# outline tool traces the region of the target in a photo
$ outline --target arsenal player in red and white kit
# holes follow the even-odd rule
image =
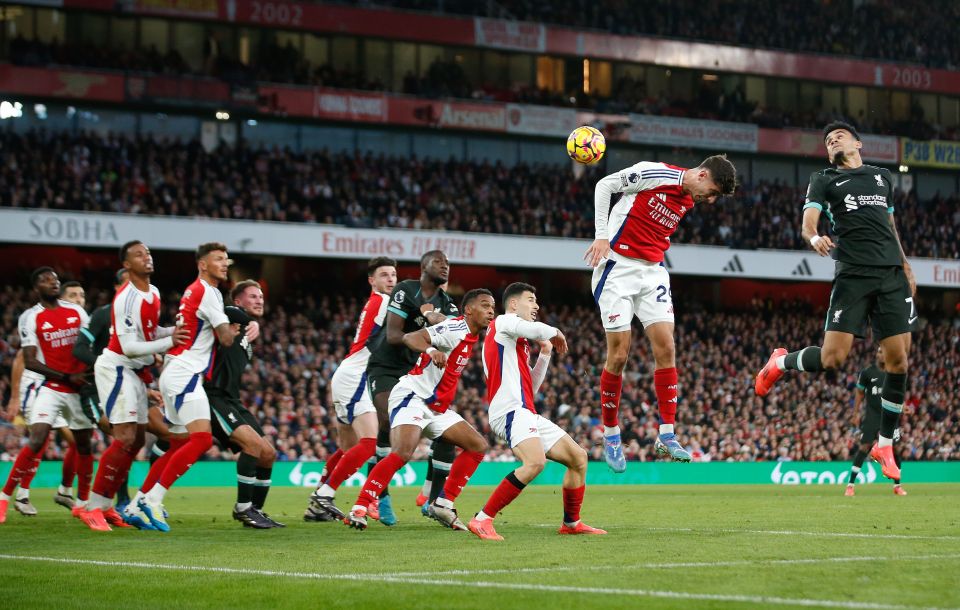
[[[371,293],[360,315],[354,339],[346,357],[337,368],[330,381],[332,400],[337,417],[338,437],[338,450],[327,462],[321,483],[311,497],[303,519],[310,521],[339,520],[345,516],[334,504],[333,499],[339,486],[356,472],[376,452],[376,439],[379,427],[376,410],[369,392],[366,369],[370,356],[367,342],[382,330],[391,293],[397,282],[396,261],[386,257],[376,257],[368,263],[368,282],[371,288]]]
[[[156,481],[138,501],[137,505],[149,519],[152,526],[161,531],[170,531],[164,516],[163,500],[167,491],[213,444],[210,407],[203,385],[203,377],[213,366],[214,342],[218,341],[228,348],[239,334],[239,325],[231,323],[227,316],[218,286],[228,279],[229,260],[226,246],[216,241],[199,245],[196,254],[198,277],[185,291],[181,299],[177,323],[188,332],[185,342],[170,349],[167,353],[159,382],[159,389],[164,402],[166,419],[171,422],[170,431],[174,434],[189,433],[186,442],[171,442],[171,446],[164,456],[163,469]],[[260,334],[257,322],[250,322],[247,327],[247,337],[251,342]],[[160,459],[153,465],[159,469]]]
[[[489,327],[483,344],[483,363],[487,386],[486,400],[489,406],[490,429],[507,442],[522,465],[506,476],[492,494],[482,510],[468,524],[468,529],[482,539],[499,540],[504,539],[494,530],[493,520],[500,511],[514,500],[529,483],[540,474],[547,458],[568,467],[562,483],[563,520],[559,534],[607,534],[604,530],[588,526],[579,519],[585,489],[587,454],[563,429],[537,413],[534,398],[545,378],[551,353],[554,346],[561,355],[567,351],[566,339],[560,329],[535,321],[539,307],[533,285],[517,282],[506,286],[503,296],[505,314],[497,317]],[[536,365],[530,369],[530,341],[540,344],[540,352]]]
[[[650,342],[656,365],[654,380],[660,418],[659,434],[656,443],[657,452],[688,463],[691,455],[677,441],[674,426],[678,395],[678,375],[675,362],[674,317],[669,275],[662,262],[671,237],[684,215],[696,205],[715,203],[719,197],[733,194],[736,184],[736,168],[723,154],[706,158],[697,168],[686,169],[662,163],[642,162],[601,179],[595,188],[595,240],[584,257],[594,269],[592,284],[593,297],[599,308],[607,339],[607,355],[600,382],[600,396],[606,460],[613,472],[625,472],[626,465],[622,449],[618,415],[623,373],[632,341],[631,324],[634,315],[639,319]]]
[[[19,332],[25,368],[43,376],[44,380],[27,415],[30,426],[29,443],[21,449],[0,495],[0,523],[5,522],[9,501],[21,478],[38,469],[53,424],[61,415],[74,434],[77,452],[78,499],[75,510],[84,505],[88,499],[93,466],[93,457],[91,452],[92,422],[83,413],[78,392],[79,387],[85,384],[85,364],[73,356],[72,351],[82,328],[88,324],[88,316],[82,307],[60,299],[60,281],[52,267],[40,267],[31,274],[31,285],[38,292],[39,302],[21,315],[19,322]]]
[[[112,506],[112,499],[125,480],[132,463],[144,443],[148,408],[147,384],[152,382],[151,370],[158,355],[185,341],[188,331],[182,327],[159,327],[161,297],[158,289],[149,282],[154,269],[152,255],[146,245],[139,241],[130,241],[120,248],[120,261],[129,278],[116,292],[112,304],[109,342],[94,365],[95,380],[100,402],[112,426],[113,441],[101,457],[90,501],[81,518],[91,529],[109,531],[110,525],[125,527],[127,521],[140,527],[150,523],[134,503],[127,507],[135,518],[124,519]]]

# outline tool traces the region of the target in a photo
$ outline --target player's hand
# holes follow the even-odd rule
[[[542,341],[538,341],[539,346],[541,355],[550,355],[553,350],[553,344],[548,340],[544,340]]]
[[[257,321],[252,321],[247,324],[247,329],[245,335],[248,341],[249,342],[253,342],[259,337],[260,333],[260,329],[259,325]]]
[[[162,406],[162,394],[158,390],[152,389],[147,389],[148,407]]]
[[[88,384],[85,373],[73,373],[68,376],[66,380],[72,387],[79,388]]]
[[[177,346],[186,344],[189,340],[190,336],[190,332],[184,325],[179,324],[175,326],[172,336],[173,345]]]
[[[903,269],[910,287],[911,295],[915,298],[917,293],[916,281],[915,276],[910,265],[904,261]]]
[[[3,418],[7,421],[13,421],[19,413],[20,409],[20,404],[18,398],[12,396],[7,405],[3,413]]]
[[[554,337],[550,339],[550,342],[556,350],[559,355],[563,355],[568,351],[568,347],[566,339],[562,332],[558,328],[557,333]]]
[[[229,334],[235,339],[238,335],[239,337],[241,325],[237,323],[230,323],[229,326]]]
[[[812,249],[821,256],[828,256],[830,249],[834,248],[835,246],[830,237],[826,235],[821,235],[819,240],[816,241],[816,244],[811,244]]]
[[[447,360],[447,354],[438,350],[431,353],[431,358],[433,363],[437,368],[441,369],[445,368]]]
[[[608,239],[596,239],[591,245],[583,257],[588,263],[590,267],[596,267],[603,258],[608,258],[610,251],[610,244]]]
[[[435,310],[435,308],[433,304],[429,303],[424,303],[426,304],[421,305],[420,309],[421,313],[425,315]]]

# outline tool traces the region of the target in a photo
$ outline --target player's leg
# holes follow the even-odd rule
[[[77,454],[75,440],[69,428],[65,426],[55,430],[69,447],[65,453],[64,451],[61,473],[61,480],[57,493],[54,497],[54,501],[59,504],[62,502],[59,500],[65,496],[72,498],[72,491],[73,481],[75,477],[77,462],[76,463]]]
[[[485,438],[456,413],[450,410],[437,416],[427,429],[428,434],[433,435],[439,432],[441,439],[452,446],[459,446],[462,450],[453,461],[443,487],[439,490],[437,498],[432,501],[429,510],[432,517],[446,526],[456,530],[467,531],[466,527],[459,518],[454,503],[481,462],[489,446]]]
[[[845,496],[855,496],[855,486],[857,479],[861,472],[865,460],[869,454],[872,445],[876,438],[875,433],[872,437],[866,430],[861,434],[861,438],[853,458],[847,485],[845,491]]]
[[[897,467],[900,468],[902,460],[900,451],[897,450],[897,445],[900,439],[900,430],[898,427],[894,432],[894,457]],[[893,494],[903,496],[908,495],[901,485],[901,479],[894,479],[894,483]]]
[[[521,462],[520,466],[506,476],[500,483],[488,499],[483,508],[468,524],[468,529],[483,540],[504,540],[494,529],[494,520],[501,511],[518,497],[525,487],[543,471],[546,461],[546,456],[541,439],[537,433],[530,434],[530,430],[536,430],[536,426],[524,425],[523,421],[515,424],[511,421],[506,429],[510,431],[508,442],[514,441],[512,432],[524,431],[526,437],[511,444],[514,455]],[[519,409],[512,414],[523,417],[523,412],[527,409]]]
[[[388,372],[380,372],[367,370],[368,390],[377,412],[379,425],[374,459],[368,463],[368,477],[372,470],[373,466],[388,455],[390,451],[391,428],[388,403],[391,392],[399,380],[399,376]],[[377,512],[380,522],[389,526],[395,525],[397,520],[389,493],[389,487],[385,487],[381,492]]]
[[[80,517],[88,504],[91,490],[93,475],[93,464],[94,458],[92,450],[92,428],[73,429],[77,450],[77,497],[73,512],[74,516]]]
[[[911,336],[909,332],[882,338],[880,342],[883,350],[885,374],[881,392],[881,415],[879,435],[876,448],[870,455],[880,462],[883,475],[895,481],[900,480],[900,471],[894,457],[893,446],[894,431],[898,428],[900,416],[903,408],[907,384],[908,354],[911,342]]]
[[[433,467],[432,461],[433,455],[432,444],[427,455],[427,469],[424,480],[415,502],[418,507],[421,507],[421,512],[424,516],[428,516],[428,511],[427,504],[430,498],[432,489]]]
[[[242,424],[230,430],[229,439],[231,449],[239,450],[237,465],[237,500],[233,510],[233,518],[241,522],[244,526],[259,529],[269,529],[274,527],[253,504],[253,497],[256,489],[258,465],[261,459],[261,455],[266,448],[260,435],[253,427],[247,424]],[[271,468],[275,455],[275,451],[271,447],[268,449]],[[212,407],[214,415],[219,420],[222,416],[222,412],[216,407]],[[234,417],[235,421],[240,418]]]
[[[38,514],[36,507],[30,502],[30,488],[38,468],[27,471],[21,479],[16,494],[16,501],[14,505],[17,511],[26,516],[34,516]],[[70,434],[65,422],[59,414],[54,424],[53,435],[48,435],[40,449],[38,455],[41,462],[46,452],[52,436],[55,442],[57,432],[65,431]],[[73,435],[63,436],[69,444],[69,448],[64,457],[64,469],[67,470],[67,460],[71,460],[69,468],[71,473],[75,470],[76,453],[74,449]],[[73,502],[71,493],[70,497],[71,503],[66,507],[72,510]],[[57,500],[56,494],[53,500]],[[58,431],[57,425],[61,426]]]
[[[456,447],[442,438],[438,438],[432,443],[427,476],[429,476],[431,480],[430,490],[427,494],[427,503],[433,503],[440,495],[447,481],[452,469],[452,465],[456,458]]]
[[[343,519],[346,515],[334,504],[334,497],[339,487],[359,470],[362,465],[374,456],[379,425],[376,412],[369,411],[354,416],[351,424],[337,423],[341,431],[340,437],[347,450],[326,482],[319,487],[311,497],[311,507],[317,512],[324,514],[330,518]]]
[[[563,534],[607,534],[605,530],[594,528],[583,523],[579,517],[585,492],[586,474],[588,460],[586,451],[581,447],[566,433],[558,434],[563,431],[540,416],[542,429],[548,424],[557,430],[541,430],[541,437],[547,445],[556,439],[546,453],[546,457],[567,467],[562,486],[563,508],[563,521],[558,533]]]
[[[30,425],[28,443],[22,447],[16,458],[3,488],[0,492],[0,523],[5,523],[8,506],[12,495],[20,483],[21,479],[29,472],[35,472],[39,465],[51,428],[50,424],[44,423],[35,423]],[[52,422],[52,417],[46,420]]]
[[[657,454],[670,456],[674,461],[687,462],[691,460],[690,454],[680,443],[676,435],[674,426],[678,404],[678,372],[676,367],[674,333],[674,324],[670,322],[656,322],[645,327],[645,333],[649,339],[655,361],[654,383],[659,413],[659,426],[658,435],[655,445]]]

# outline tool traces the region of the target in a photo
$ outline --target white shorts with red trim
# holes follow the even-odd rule
[[[543,446],[544,453],[549,452],[555,444],[568,434],[556,424],[538,414],[534,413],[528,409],[519,406],[514,410],[508,412],[504,415],[490,420],[491,429],[512,448],[531,438],[539,438]]]
[[[432,440],[442,436],[445,431],[455,425],[464,421],[460,415],[449,408],[443,413],[438,413],[429,408],[423,400],[413,392],[401,385],[397,385],[390,393],[388,401],[388,411],[390,415],[391,428],[395,428],[401,425],[415,425],[421,428],[423,435]]]
[[[190,369],[179,364],[177,360],[169,360],[160,375],[159,388],[163,398],[166,418],[170,423],[170,432],[175,433],[182,433],[186,431],[185,425],[197,420],[211,420],[211,413],[208,398],[203,387],[204,373],[195,373]]]
[[[59,392],[43,385],[39,390],[31,406],[27,419],[29,424],[48,423],[54,428],[68,427],[72,430],[81,430],[92,429],[93,425],[89,418],[83,413],[79,394]]]
[[[628,330],[635,315],[645,327],[658,322],[674,322],[674,313],[668,271],[662,264],[624,257],[611,252],[610,258],[603,259],[594,270],[591,285],[594,299],[600,310],[604,330],[612,332]]]

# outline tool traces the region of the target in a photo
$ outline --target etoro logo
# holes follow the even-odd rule
[[[778,462],[771,474],[771,480],[774,484],[788,485],[837,484],[846,483],[849,476],[849,469],[845,469],[838,474],[830,470],[825,469],[811,470],[802,470],[784,469],[784,465],[790,466],[792,462]],[[872,464],[867,461],[857,478],[858,483],[873,483],[877,478],[877,474]]]

